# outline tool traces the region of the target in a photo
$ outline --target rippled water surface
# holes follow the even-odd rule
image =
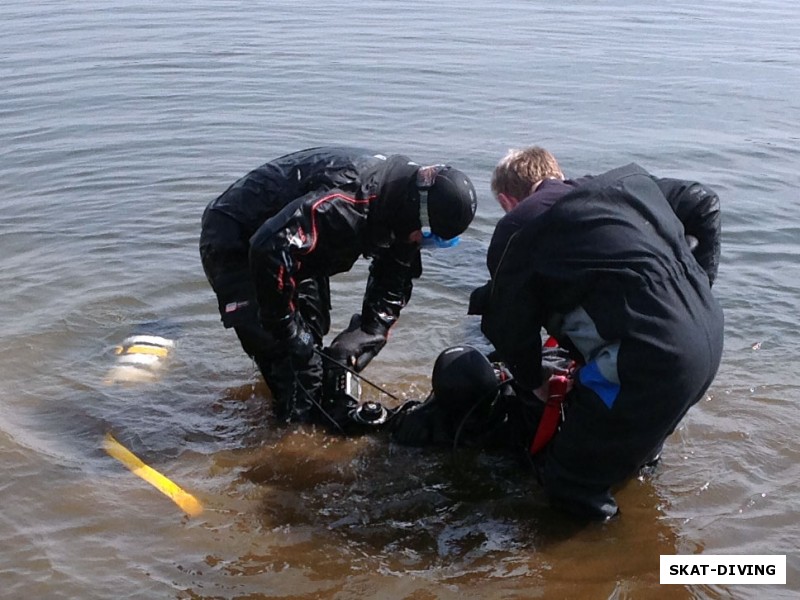
[[[797,352],[800,282],[800,11],[791,0],[609,3],[521,1],[487,3],[356,0],[348,2],[90,1],[4,1],[0,6],[0,398],[0,598],[411,598],[789,598],[800,591],[800,461]],[[699,179],[718,189],[724,208],[723,258],[716,290],[726,312],[726,350],[717,381],[669,441],[659,470],[619,491],[622,519],[582,528],[549,511],[531,475],[503,457],[400,448],[379,437],[344,439],[303,428],[277,429],[271,420],[266,389],[232,333],[223,329],[196,250],[204,206],[240,175],[270,158],[299,148],[328,143],[358,144],[428,162],[450,162],[470,174],[481,197],[477,219],[457,249],[424,255],[425,271],[390,343],[365,374],[403,398],[424,395],[433,360],[446,345],[481,342],[476,321],[464,316],[469,290],[485,281],[484,253],[500,211],[489,191],[490,170],[507,148],[537,143],[552,149],[569,175],[578,176],[635,161],[657,174]],[[787,554],[786,586],[659,586],[659,554]],[[139,330],[165,335],[177,342],[160,380],[127,387],[106,383],[116,344]],[[194,519],[106,454],[101,444],[107,432],[202,501],[206,511]],[[360,306],[367,265],[333,279],[335,330]]]

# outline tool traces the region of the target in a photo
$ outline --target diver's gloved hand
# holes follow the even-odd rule
[[[559,346],[544,345],[541,350],[541,360],[539,365],[533,364],[529,357],[523,354],[521,358],[517,360],[509,359],[504,361],[514,378],[517,387],[536,393],[542,390],[545,383],[554,375],[567,375],[574,364],[567,350]],[[500,360],[498,356],[489,355],[490,360]]]
[[[532,364],[528,361],[513,362],[509,361],[507,366],[513,377],[515,386],[529,392],[533,392],[549,379],[543,376],[543,370],[541,366]]]
[[[275,336],[281,341],[292,360],[296,364],[304,364],[308,362],[313,354],[315,342],[313,334],[299,313],[296,312],[280,320],[273,330]]]
[[[360,314],[354,314],[347,328],[334,338],[327,352],[332,358],[341,361],[359,371],[363,370],[380,351],[386,343],[388,331],[366,330],[362,328],[362,322]]]

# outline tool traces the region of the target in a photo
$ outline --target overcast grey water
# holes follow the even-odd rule
[[[39,1],[3,0],[0,8],[0,489],[0,597],[54,599],[471,598],[791,598],[800,592],[800,430],[797,304],[800,294],[800,13],[796,0],[722,0],[556,3],[520,0],[485,3],[360,0],[316,2],[191,0],[180,3],[129,0]],[[723,206],[723,254],[716,292],[726,312],[725,354],[716,382],[667,443],[660,468],[617,492],[623,516],[605,524],[578,527],[549,510],[531,474],[499,456],[401,448],[380,437],[343,439],[303,427],[274,427],[266,388],[232,332],[223,329],[196,249],[203,207],[247,170],[289,151],[328,143],[362,145],[384,153],[405,153],[421,163],[448,162],[470,174],[479,193],[478,217],[457,248],[424,253],[425,271],[386,348],[363,374],[404,398],[424,396],[434,359],[449,344],[483,344],[476,320],[465,316],[468,293],[487,278],[483,258],[500,209],[489,192],[490,170],[508,148],[538,143],[555,152],[570,177],[636,162],[656,174],[701,180],[718,190]],[[660,554],[787,554],[787,585],[659,585]],[[133,333],[149,333],[175,340],[158,379],[129,386],[107,382],[116,346]],[[106,432],[199,500],[205,510],[194,518],[102,450]],[[367,264],[333,279],[335,332],[359,309]]]

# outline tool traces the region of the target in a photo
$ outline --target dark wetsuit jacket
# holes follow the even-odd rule
[[[499,221],[486,258],[492,279],[489,284],[490,300],[484,310],[482,329],[509,367],[533,386],[541,384],[541,327],[577,354],[585,365],[582,375],[608,403],[613,403],[621,380],[651,369],[655,360],[663,365],[671,356],[689,354],[693,345],[721,347],[721,311],[710,290],[719,264],[720,244],[719,197],[708,188],[698,183],[654,177],[634,164],[598,176],[572,181],[545,180],[537,190]],[[699,240],[694,254],[685,241],[688,234]]]
[[[419,216],[408,213],[413,203],[408,202],[408,183],[418,167],[406,157],[397,155],[387,158],[364,149],[341,147],[319,147],[292,153],[264,164],[238,180],[208,206],[204,214],[200,250],[207,276],[218,297],[223,322],[228,327],[239,325],[241,319],[252,318],[254,305],[258,305],[262,322],[269,325],[294,312],[297,284],[305,279],[324,278],[349,270],[361,255],[373,257],[362,310],[362,322],[377,331],[391,327],[410,297],[413,279],[421,275],[420,252],[416,246],[397,240],[414,228],[409,225],[401,229],[400,224],[413,223]]]
[[[719,198],[709,189],[696,183],[654,177],[634,164],[591,178],[565,182],[548,180],[499,222],[488,253],[488,264],[492,279],[479,295],[483,331],[522,387],[536,388],[542,383],[541,334],[542,327],[569,351],[580,365],[559,431],[535,461],[546,493],[558,506],[577,514],[606,519],[618,511],[610,490],[657,456],[665,440],[693,404],[700,400],[711,384],[719,366],[723,342],[723,314],[710,289],[717,272],[720,250]],[[686,239],[689,234],[699,241],[693,253]]]

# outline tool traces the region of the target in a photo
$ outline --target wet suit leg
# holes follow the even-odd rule
[[[284,354],[273,358],[267,364],[259,365],[266,382],[274,397],[276,414],[279,420],[298,422],[322,422],[326,420],[320,409],[322,396],[323,362],[318,353],[314,353],[305,364],[298,364]],[[313,334],[316,348],[321,349],[322,340],[330,328],[330,303],[329,280],[325,277],[301,281],[298,285],[296,303],[297,309]]]
[[[688,359],[684,356],[676,357],[673,365],[668,365],[666,370],[671,376],[623,379],[620,393],[610,408],[594,391],[584,386],[576,377],[575,386],[569,397],[565,420],[560,429],[537,462],[541,481],[554,506],[580,516],[601,519],[614,516],[618,511],[611,489],[634,475],[658,455],[666,439],[675,429],[691,406],[701,399],[710,385],[718,367],[722,344],[712,353],[698,352]],[[637,372],[654,374],[638,364]]]
[[[256,363],[273,395],[275,412],[281,421],[312,421],[320,416],[314,409],[319,397],[322,377],[322,363],[315,353],[305,365],[293,364],[287,357],[280,342],[262,327],[259,318],[255,289],[251,278],[248,259],[249,237],[242,225],[227,215],[214,210],[207,210],[203,215],[200,243],[200,253],[205,273],[217,297],[222,321],[225,327],[234,329],[243,349]],[[329,281],[325,276],[298,283],[296,306],[311,330],[319,347],[330,326],[330,302]]]
[[[565,420],[551,442],[537,458],[539,478],[553,506],[579,516],[602,519],[614,516],[618,511],[617,505],[611,493],[611,486],[629,476],[631,472],[630,464],[637,461],[631,455],[634,450],[629,442],[624,424],[611,412],[594,392],[576,382],[575,387],[569,395]]]
[[[258,308],[254,286],[251,280],[248,262],[248,251],[249,243],[247,233],[242,225],[227,215],[215,210],[207,209],[203,215],[200,242],[200,254],[206,276],[217,297],[219,310],[224,327],[234,329],[244,350],[262,368],[269,363],[270,359],[277,351],[277,341],[261,327],[258,317]]]

